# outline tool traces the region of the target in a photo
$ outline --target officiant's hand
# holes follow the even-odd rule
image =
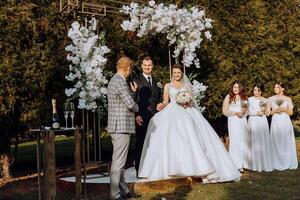
[[[132,91],[132,92],[136,92],[138,88],[138,86],[136,82],[132,81],[131,83],[130,81],[130,87]]]
[[[142,126],[143,120],[141,116],[136,116],[135,120],[136,118],[136,122],[138,126]]]

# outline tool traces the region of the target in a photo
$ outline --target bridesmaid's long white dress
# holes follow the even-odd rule
[[[271,135],[271,142],[272,148],[271,159],[275,170],[297,169],[298,165],[296,147],[294,131],[292,123],[289,115],[284,112],[280,114],[277,113],[272,116],[271,127],[270,131]],[[276,101],[277,97],[274,96],[269,98],[269,102],[273,110],[278,108]],[[292,101],[288,100],[284,100],[283,104],[280,106],[286,108],[288,107],[293,108]]]
[[[232,115],[228,117],[228,123],[229,145],[229,153],[237,168],[240,169],[244,168],[249,169],[250,167],[250,163],[251,155],[249,147],[250,143],[250,139],[247,126],[247,121],[246,116],[245,116],[241,118],[235,115]],[[240,112],[242,111],[241,102],[240,100],[236,100],[235,102],[230,103],[229,108],[229,112],[233,113],[236,112]]]
[[[139,177],[146,178],[150,180],[157,180],[168,179],[174,177],[184,177],[193,176],[202,177],[204,182],[211,182],[238,181],[241,175],[231,159],[222,142],[212,127],[197,109],[193,107],[184,108],[176,103],[175,96],[179,91],[188,90],[188,86],[178,89],[170,85],[168,90],[170,99],[170,103],[161,111],[156,114],[151,120],[149,124],[145,140],[141,158],[141,162],[139,172]]]
[[[271,143],[269,127],[267,119],[265,115],[260,116],[256,114],[261,111],[260,102],[262,100],[266,100],[263,98],[259,99],[255,97],[249,97],[249,113],[248,124],[249,132],[251,140],[250,146],[251,158],[250,169],[254,171],[272,171],[273,169],[271,161],[271,146],[270,141]]]

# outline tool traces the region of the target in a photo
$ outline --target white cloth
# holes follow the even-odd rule
[[[298,166],[296,147],[294,132],[293,126],[290,118],[288,114],[284,113],[279,114],[277,113],[272,116],[271,128],[270,130],[271,138],[271,142],[272,148],[271,159],[273,163],[274,169],[279,170],[292,169],[296,169]],[[270,98],[270,102],[272,109],[276,109],[278,106],[275,101],[276,101],[276,97]],[[292,102],[285,100],[281,106],[286,108],[289,107],[293,107]]]
[[[249,169],[251,153],[249,147],[250,143],[250,139],[247,127],[247,120],[245,116],[241,118],[235,115],[233,115],[228,117],[228,122],[229,144],[229,153],[237,168],[240,169],[244,168]],[[235,102],[230,103],[229,107],[229,111],[233,113],[236,112],[241,112],[242,110],[241,106],[241,102],[242,101],[238,100]]]
[[[170,103],[161,111],[152,118],[149,124],[144,144],[139,171],[139,176],[152,180],[158,180],[167,179],[173,177],[179,177],[196,176],[203,177],[204,182],[219,182],[239,180],[241,175],[231,159],[220,139],[214,130],[207,121],[197,109],[193,107],[185,109],[176,103],[175,97],[178,92],[183,90],[187,90],[187,87],[178,89],[170,85],[169,90]]]
[[[271,161],[271,151],[270,136],[269,127],[267,119],[265,115],[261,116],[257,115],[258,112],[261,111],[260,102],[261,100],[255,97],[251,97],[248,99],[249,105],[249,115],[248,124],[249,132],[251,140],[250,145],[251,158],[250,169],[254,171],[272,171],[273,169]]]

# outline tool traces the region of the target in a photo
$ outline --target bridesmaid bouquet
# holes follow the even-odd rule
[[[241,102],[242,113],[245,114],[248,109],[249,105],[248,101],[246,100],[242,101]]]
[[[187,92],[189,91],[181,91],[177,93],[175,98],[177,103],[182,106],[184,106],[191,105],[192,101],[193,100],[191,95]]]
[[[263,100],[260,100],[259,105],[262,111],[264,111],[266,109],[267,105],[267,101]]]
[[[247,110],[249,106],[249,104],[247,100],[243,100],[245,101],[241,101],[241,105],[242,109],[243,109]]]
[[[279,108],[284,102],[284,100],[282,99],[276,99],[275,102],[278,106]]]

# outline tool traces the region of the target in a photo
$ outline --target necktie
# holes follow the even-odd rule
[[[147,77],[149,85],[152,86],[151,81],[151,77]]]

